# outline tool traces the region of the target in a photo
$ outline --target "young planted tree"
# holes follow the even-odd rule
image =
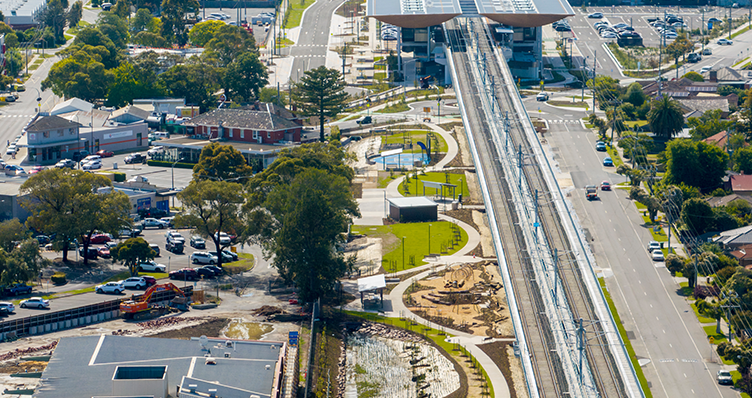
[[[153,259],[156,254],[153,249],[149,248],[149,243],[142,238],[138,237],[136,238],[131,238],[118,244],[111,252],[113,260],[122,262],[128,269],[132,277],[138,275],[139,264]]]
[[[301,106],[302,111],[305,116],[314,116],[319,118],[320,132],[320,141],[325,142],[324,127],[327,118],[334,118],[342,111],[348,98],[348,94],[344,91],[345,83],[341,78],[340,73],[335,69],[329,69],[324,66],[312,70],[306,71],[300,82],[295,83],[292,95],[294,102]]]

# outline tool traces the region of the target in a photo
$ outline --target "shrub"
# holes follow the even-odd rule
[[[173,163],[168,161],[148,160],[147,163],[149,166],[153,166],[172,167]],[[195,164],[185,163],[176,163],[174,167],[178,168],[193,169],[194,165]]]
[[[50,279],[53,284],[58,285],[62,285],[66,283],[67,282],[66,278],[66,274],[62,272],[56,272]]]
[[[117,182],[124,182],[126,179],[126,174],[124,173],[117,172],[112,174],[114,174],[114,181]]]

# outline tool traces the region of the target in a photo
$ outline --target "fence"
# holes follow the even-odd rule
[[[0,341],[11,340],[24,335],[36,335],[105,321],[118,318],[120,314],[119,310],[121,302],[131,298],[122,298],[55,312],[49,312],[34,316],[7,320],[0,323]],[[155,303],[169,301],[177,295],[173,290],[154,292],[150,302]],[[187,286],[182,289],[186,296],[192,296],[193,286]],[[133,295],[134,300],[139,298],[143,295]]]

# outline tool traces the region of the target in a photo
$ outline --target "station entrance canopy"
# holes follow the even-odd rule
[[[573,16],[574,12],[567,0],[367,0],[367,16],[373,17],[382,22],[405,28],[422,28],[440,24],[458,16],[465,17],[485,17],[503,24],[516,27],[536,27],[545,25],[569,16]]]

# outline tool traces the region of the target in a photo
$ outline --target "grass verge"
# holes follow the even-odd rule
[[[614,166],[614,168],[617,168],[624,163],[622,159],[619,154],[617,149],[611,146],[607,145],[607,152],[611,158],[613,162]]]
[[[378,111],[375,112],[379,113],[397,113],[407,111],[410,109],[408,105],[403,101],[400,101],[400,102],[390,105]]]
[[[642,368],[640,366],[633,348],[627,336],[626,330],[624,328],[609,292],[605,287],[605,281],[603,278],[599,278],[599,282],[602,290],[605,297],[623,343],[627,351],[628,355],[646,398],[652,398],[652,394],[649,388],[647,380],[644,375]]]
[[[285,18],[285,28],[289,29],[291,28],[298,27],[300,24],[304,10],[313,4],[316,0],[304,0],[302,1],[290,1]]]
[[[423,181],[446,183],[448,177],[448,183],[452,184],[456,186],[454,194],[458,195],[462,193],[463,197],[469,190],[467,183],[467,179],[464,173],[462,174],[434,172],[418,175],[418,182],[412,177],[408,183],[401,183],[398,187],[398,191],[404,196],[423,196],[440,195],[440,190],[433,188],[424,188]],[[452,193],[448,188],[444,188],[444,196],[449,197]]]

